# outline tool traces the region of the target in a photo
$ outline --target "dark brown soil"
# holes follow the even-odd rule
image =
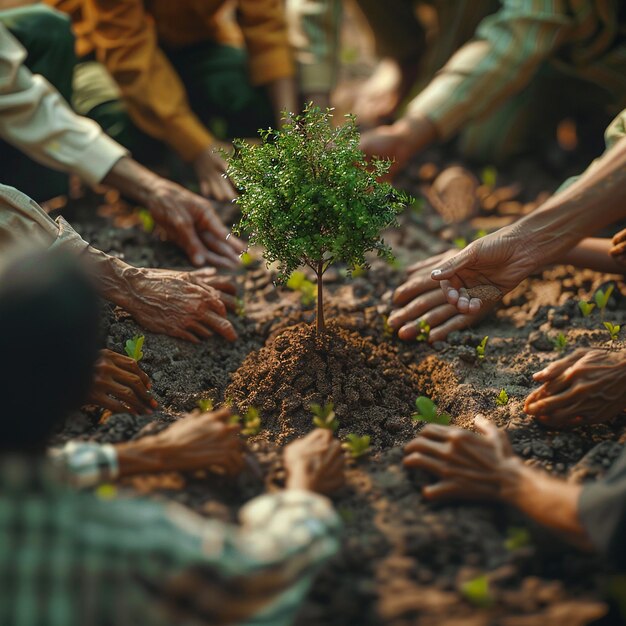
[[[251,353],[232,377],[232,382],[226,390],[226,398],[233,401],[238,410],[244,411],[252,405],[260,410],[264,424],[279,444],[310,432],[312,416],[310,405],[314,403],[322,405],[332,402],[341,427],[339,435],[350,432],[371,435],[373,448],[383,449],[405,441],[416,431],[410,417],[419,392],[416,375],[398,359],[395,348],[385,344],[376,345],[369,339],[330,323],[326,334],[318,338],[313,327],[307,324],[301,324],[280,331],[260,350]]]

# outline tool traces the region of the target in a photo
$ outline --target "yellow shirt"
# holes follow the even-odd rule
[[[261,85],[293,75],[293,66],[283,12],[283,0],[236,0],[238,29],[224,17],[231,3],[226,0],[47,0],[49,4],[71,15],[77,39],[77,52],[80,57],[94,51],[97,59],[105,65],[117,83],[135,123],[151,136],[166,142],[186,160],[192,160],[213,141],[212,136],[190,108],[184,86],[166,56],[160,49],[160,45],[174,48],[186,46],[209,40],[232,44],[240,42],[242,37],[248,51],[251,83]]]

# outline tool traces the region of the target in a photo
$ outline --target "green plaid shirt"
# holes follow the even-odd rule
[[[109,498],[67,486],[57,465],[45,460],[13,456],[0,459],[0,625],[7,626],[159,626],[163,624],[241,624],[277,626],[290,624],[320,565],[337,550],[340,523],[327,499],[307,492],[287,491],[255,498],[241,510],[239,527],[204,519],[182,507],[126,497]],[[83,484],[86,476],[113,476],[107,463],[112,457],[95,444],[74,444],[58,455],[81,470]]]
[[[409,105],[408,112],[427,116],[435,125],[441,138],[448,138],[457,132],[466,122],[486,117],[510,97],[518,93],[528,85],[542,64],[548,61],[561,70],[601,86],[615,97],[617,110],[626,106],[626,8],[623,0],[501,0],[502,8],[482,21],[477,28],[475,37],[458,50],[430,83]],[[473,2],[459,2],[459,9],[473,10]]]

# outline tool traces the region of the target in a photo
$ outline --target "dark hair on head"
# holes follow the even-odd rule
[[[18,452],[37,451],[45,447],[55,427],[71,410],[79,407],[88,390],[98,346],[99,301],[91,282],[76,259],[65,253],[56,251],[31,253],[8,264],[0,274],[0,420],[0,450]]]

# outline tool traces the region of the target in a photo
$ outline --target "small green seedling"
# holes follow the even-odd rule
[[[528,529],[521,527],[509,527],[507,530],[507,537],[504,543],[505,548],[510,551],[514,551],[531,545],[531,537]]]
[[[601,316],[604,317],[604,313],[610,297],[614,290],[614,285],[612,284],[605,289],[606,290],[598,289],[594,295],[594,300],[598,308],[601,312]]]
[[[485,336],[476,348],[476,354],[478,359],[484,359],[485,355],[485,351],[489,336]]]
[[[141,222],[144,232],[149,233],[153,232],[155,227],[155,223],[154,219],[152,215],[148,210],[144,208],[140,208],[137,212],[137,216]]]
[[[585,318],[589,316],[592,312],[596,305],[595,303],[590,303],[582,300],[578,302],[578,306],[582,314]]]
[[[424,320],[419,320],[418,325],[419,332],[416,337],[416,341],[421,342],[428,341],[429,335],[431,328],[429,324]]]
[[[421,396],[416,399],[415,404],[417,409],[416,413],[412,415],[412,420],[444,425],[449,425],[452,417],[446,413],[439,413],[436,404],[430,399],[424,396]]]
[[[602,323],[610,334],[610,341],[616,341],[618,337],[619,333],[621,329],[621,325],[615,324],[606,321]]]
[[[214,406],[213,400],[209,398],[198,399],[197,404],[198,407],[203,413],[208,412],[213,410]]]
[[[371,439],[370,435],[364,435],[362,436],[352,433],[347,435],[346,440],[342,444],[342,448],[347,451],[350,456],[354,459],[358,458],[366,454],[370,451],[370,445]]]
[[[248,251],[246,251],[241,254],[241,260],[243,267],[247,268],[251,266],[256,260],[254,256]]]
[[[144,355],[142,349],[144,343],[145,337],[142,335],[137,335],[131,339],[127,340],[125,346],[125,350],[128,356],[138,362],[142,359]]]
[[[478,229],[475,233],[473,238],[473,242],[488,235],[489,233],[487,230],[483,229]]]
[[[509,403],[509,398],[508,394],[504,388],[502,388],[495,400],[497,406],[505,406]]]
[[[317,295],[317,288],[316,284],[306,278],[305,272],[300,271],[294,271],[290,276],[286,283],[286,286],[293,291],[298,291],[301,296],[301,302],[303,306],[309,306],[314,303]]]
[[[473,605],[480,608],[488,608],[493,605],[494,599],[491,593],[490,588],[489,581],[486,575],[481,575],[462,584],[460,590],[463,597]]]
[[[467,240],[463,237],[458,237],[454,239],[453,238],[453,243],[456,247],[460,249],[464,249],[467,245]]]
[[[492,188],[495,187],[497,180],[497,171],[495,167],[491,166],[486,166],[482,171],[481,176],[481,180],[484,185]]]
[[[561,331],[556,337],[552,339],[553,346],[558,352],[562,352],[566,349],[568,342],[566,337]]]
[[[259,410],[251,405],[247,410],[243,417],[237,414],[231,416],[229,422],[232,424],[236,424],[241,423],[242,425],[241,434],[245,436],[255,436],[260,432],[261,426],[261,418]]]
[[[313,424],[318,428],[327,429],[335,432],[339,426],[339,422],[335,416],[334,406],[332,402],[328,402],[323,406],[314,403],[310,405],[310,409],[314,416],[313,419]]]
[[[382,316],[383,322],[383,337],[388,339],[394,336],[394,330],[390,325],[388,321],[389,320],[389,316],[385,315]]]

